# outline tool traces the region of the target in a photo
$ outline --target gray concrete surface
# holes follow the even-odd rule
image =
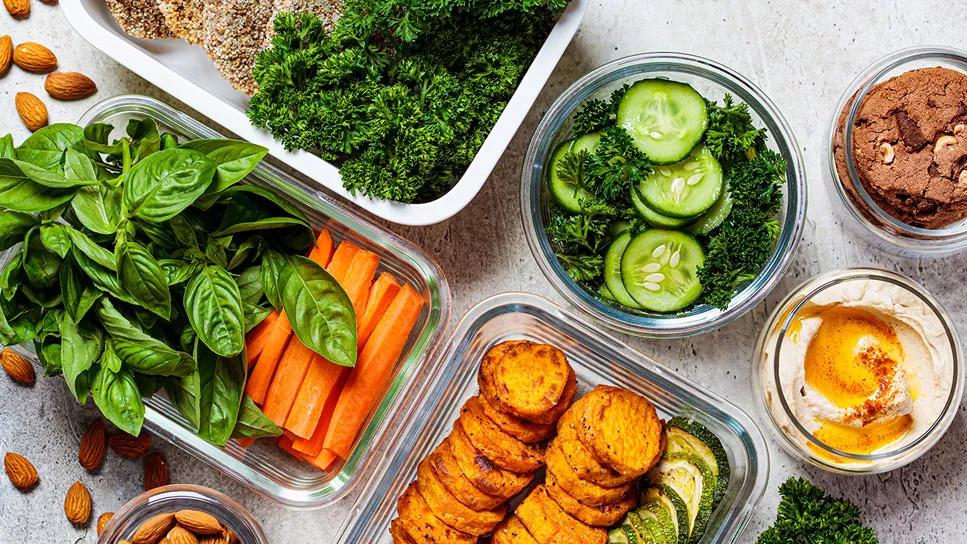
[[[609,60],[641,51],[682,51],[711,57],[750,77],[776,102],[793,127],[805,157],[809,179],[809,216],[800,250],[784,281],[766,301],[744,318],[716,333],[682,341],[653,341],[627,338],[631,345],[754,413],[749,382],[749,361],[754,339],[777,300],[800,281],[821,271],[854,265],[874,265],[909,274],[941,299],[961,326],[967,316],[965,256],[933,261],[894,258],[851,238],[829,214],[832,203],[825,190],[821,157],[824,135],[834,101],[858,71],[891,50],[918,44],[967,45],[967,4],[961,0],[818,1],[679,0],[594,0],[580,32],[489,181],[470,207],[447,223],[427,228],[394,228],[433,255],[447,273],[454,294],[453,319],[490,294],[512,290],[529,291],[560,301],[536,266],[524,240],[518,211],[518,183],[523,151],[536,124],[555,96],[580,75]],[[14,491],[7,481],[0,482],[0,543],[47,542],[96,542],[94,531],[73,529],[62,514],[63,494],[79,478],[92,488],[97,512],[117,509],[141,490],[140,465],[111,456],[102,472],[90,477],[76,464],[76,424],[91,413],[76,406],[61,380],[41,380],[33,390],[17,387],[4,377],[0,382],[0,450],[16,449],[35,461],[43,477],[40,486],[26,496]],[[967,425],[962,408],[951,429],[930,453],[906,468],[878,476],[847,477],[827,475],[786,456],[770,441],[772,460],[769,486],[741,542],[752,542],[773,517],[777,500],[776,487],[789,475],[805,475],[859,504],[884,543],[967,543],[967,492],[963,445],[967,440]],[[11,33],[16,41],[31,39],[51,46],[60,57],[62,68],[82,70],[95,78],[101,90],[95,97],[77,103],[51,103],[51,120],[72,122],[95,101],[120,93],[164,95],[90,47],[73,32],[57,8],[34,2],[34,15],[19,24],[0,12],[0,34]],[[290,512],[255,497],[239,484],[164,443],[159,445],[171,461],[174,481],[206,484],[240,499],[262,523],[274,543],[332,543],[345,517],[351,498],[319,512]],[[25,88],[42,94],[42,79],[15,70],[0,82],[0,132],[13,131],[18,141],[27,135],[13,111],[13,94]]]

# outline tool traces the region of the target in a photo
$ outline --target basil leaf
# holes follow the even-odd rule
[[[224,245],[222,243],[219,239],[210,239],[208,243],[206,244],[204,253],[206,258],[213,263],[224,268],[228,266],[227,256]]]
[[[76,180],[71,180],[62,173],[52,170],[45,169],[24,161],[14,160],[14,164],[19,168],[24,175],[37,184],[54,189],[73,189],[79,187],[96,183],[96,179]]]
[[[30,214],[13,211],[3,211],[0,215],[0,251],[4,251],[23,241],[26,234],[31,228],[37,225],[38,221],[36,217]]]
[[[212,182],[215,169],[215,163],[200,152],[175,148],[154,153],[135,165],[129,172],[123,187],[123,201],[129,213],[150,222],[162,222],[170,219],[182,211],[198,198]]]
[[[245,325],[245,333],[249,332],[260,323],[272,312],[272,308],[267,308],[254,304],[243,302],[243,310]]]
[[[92,160],[87,156],[73,149],[68,149],[65,156],[64,173],[64,177],[73,182],[88,184],[93,184],[97,182],[97,174]]]
[[[56,282],[61,261],[58,256],[46,247],[38,231],[30,231],[26,236],[23,257],[22,266],[29,283],[35,287],[46,288],[53,286]]]
[[[69,236],[75,248],[99,265],[112,271],[117,271],[115,255],[109,250],[101,246],[81,231],[70,227],[66,227]]]
[[[128,367],[140,374],[160,376],[186,376],[195,370],[195,364],[190,355],[173,349],[163,342],[148,335],[126,318],[106,299],[102,299],[98,308],[98,315],[105,330],[111,337],[115,351]]]
[[[151,253],[137,243],[128,241],[120,244],[116,250],[118,278],[121,288],[143,307],[164,319],[168,319],[171,313],[171,298],[164,272]]]
[[[233,270],[248,261],[250,257],[257,256],[261,249],[264,240],[259,236],[253,236],[248,238],[237,247],[231,259],[228,264],[228,269]]]
[[[8,133],[4,136],[0,138],[0,158],[15,158],[15,147],[12,135]]]
[[[100,368],[94,378],[92,386],[92,395],[95,403],[105,417],[121,430],[133,436],[139,436],[144,421],[145,409],[139,388],[132,373],[125,369],[117,369],[111,368],[115,361],[120,361],[110,348],[109,343],[102,358]]]
[[[306,223],[298,219],[287,217],[273,217],[250,222],[237,223],[215,232],[213,236],[218,237],[222,237],[244,232],[253,232],[286,228],[298,227],[302,227],[311,231],[311,227]]]
[[[217,358],[212,362],[213,357],[201,357],[206,363],[200,363],[199,370],[201,385],[201,414],[199,430],[199,436],[213,444],[223,446],[228,442],[236,425],[244,391],[247,367],[244,352],[229,358]]]
[[[100,330],[83,331],[69,318],[65,318],[60,322],[61,350],[60,365],[70,391],[81,404],[85,404],[91,387],[91,377],[88,372],[101,355],[103,345]]]
[[[61,343],[54,337],[49,337],[40,341],[36,340],[34,342],[35,350],[41,363],[44,367],[46,377],[55,376],[62,373],[61,362]]]
[[[41,309],[34,307],[19,306],[10,300],[0,300],[0,344],[8,346],[20,344],[34,339],[37,335],[36,326]]]
[[[16,158],[21,161],[28,162],[38,167],[49,170],[60,166],[65,153],[67,149],[76,147],[84,138],[84,132],[79,126],[63,123],[46,126],[35,132],[22,143],[16,150]]]
[[[178,140],[176,136],[170,133],[165,132],[161,136],[161,149],[169,149],[174,148],[178,146]]]
[[[155,394],[163,386],[162,379],[156,376],[134,373],[134,379],[141,393],[142,397],[149,397]]]
[[[183,246],[190,248],[197,248],[198,244],[197,237],[193,226],[184,215],[179,215],[172,218],[168,223],[168,225],[172,231],[177,241]]]
[[[83,145],[92,150],[105,153],[112,153],[119,152],[120,148],[108,150],[97,149],[95,145],[106,146],[110,140],[110,136],[114,130],[114,126],[106,123],[92,123],[83,129]]]
[[[239,412],[236,425],[231,438],[259,438],[279,436],[282,434],[282,430],[258,408],[248,395],[243,395],[242,402]]]
[[[354,367],[357,353],[356,322],[353,306],[348,296],[336,280],[318,264],[304,257],[296,256],[288,259],[279,280],[282,305],[291,322],[292,328],[302,343],[335,364]]]
[[[186,377],[167,379],[164,385],[168,398],[182,416],[188,420],[196,431],[200,428],[201,411],[200,400],[201,395],[199,369],[197,369]]]
[[[261,270],[260,266],[252,266],[243,270],[236,281],[239,289],[242,300],[250,304],[258,304],[262,299],[264,295],[261,284],[260,275]]]
[[[167,285],[171,286],[180,284],[190,279],[200,272],[204,268],[204,264],[192,262],[191,263],[175,259],[162,259],[158,261],[166,280]]]
[[[268,152],[267,148],[246,142],[226,139],[205,139],[201,140],[192,140],[181,144],[180,148],[196,150],[203,153],[216,164],[215,182],[206,190],[208,194],[218,193],[243,179],[255,169]]]
[[[134,119],[130,120],[127,126],[126,131],[132,140],[132,157],[134,161],[138,161],[155,153],[161,149],[161,139],[157,124],[154,119]]]
[[[308,218],[302,210],[287,200],[282,198],[275,193],[261,186],[247,184],[245,185],[236,185],[223,192],[223,197],[231,197],[233,202],[241,197],[257,196],[263,201],[270,203],[286,214],[300,220],[308,223]],[[255,199],[247,198],[245,203],[245,207],[251,207],[252,203]]]
[[[71,201],[71,207],[81,224],[88,229],[99,234],[115,234],[120,220],[120,210],[121,200],[120,195],[115,189],[102,185],[84,187],[80,188]]]
[[[177,249],[177,241],[168,223],[152,223],[145,221],[136,221],[136,228],[147,237],[150,241],[159,246],[171,250]]]
[[[44,225],[40,227],[40,237],[45,247],[62,258],[66,257],[72,246],[71,239],[67,231],[67,227],[61,224],[54,223],[49,225]]]
[[[74,192],[55,189],[38,184],[29,178],[11,158],[0,158],[0,208],[8,210],[30,213],[40,212],[52,209],[70,200]]]
[[[23,252],[15,252],[0,271],[0,298],[7,300],[12,300],[17,291],[22,280],[20,275],[23,258]]]
[[[238,287],[230,273],[218,266],[208,266],[192,279],[185,288],[184,303],[189,322],[201,341],[215,354],[225,357],[230,357],[241,353],[244,347],[244,318],[241,297]]]
[[[283,255],[275,251],[269,250],[263,256],[260,268],[260,282],[265,295],[274,308],[278,309],[282,309],[281,295],[280,290],[281,284],[279,280],[283,270],[286,266],[286,261]]]
[[[98,290],[82,282],[81,274],[72,257],[68,257],[60,267],[59,280],[64,302],[64,308],[74,322],[80,322],[102,295]]]
[[[124,292],[119,283],[116,272],[105,267],[101,266],[82,252],[78,250],[75,244],[71,254],[77,263],[79,268],[87,275],[97,289],[125,302],[136,304],[134,300]]]

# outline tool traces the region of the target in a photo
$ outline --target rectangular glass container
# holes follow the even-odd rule
[[[348,240],[381,256],[379,272],[388,271],[424,295],[426,303],[395,370],[391,384],[378,405],[374,406],[350,457],[326,473],[287,455],[270,439],[261,440],[247,450],[232,440],[225,448],[211,445],[195,435],[190,425],[160,392],[146,401],[146,429],[232,476],[264,497],[295,509],[319,508],[334,502],[351,491],[375,460],[383,456],[388,447],[391,421],[388,416],[408,407],[415,400],[411,390],[418,379],[414,372],[427,369],[426,362],[441,339],[449,319],[450,295],[446,280],[435,262],[416,246],[359,216],[328,196],[312,190],[265,161],[244,181],[267,188],[296,204],[309,218],[315,229],[328,228],[336,242]],[[97,104],[78,121],[83,126],[96,121],[116,125],[115,136],[122,133],[129,119],[155,118],[161,129],[177,135],[180,139],[219,138],[224,136],[189,116],[155,99],[130,95],[111,98]],[[18,351],[37,361],[29,346],[17,346]],[[0,263],[10,259],[11,251],[0,256]]]
[[[390,544],[389,526],[396,513],[396,500],[415,477],[417,464],[448,435],[464,401],[477,392],[477,371],[484,354],[495,344],[512,339],[524,339],[551,344],[563,350],[577,375],[580,397],[595,385],[605,383],[622,387],[642,394],[654,404],[663,420],[679,414],[690,416],[710,429],[723,443],[732,471],[726,495],[713,514],[702,543],[731,543],[737,541],[763,494],[768,478],[769,459],[763,435],[750,417],[739,408],[631,349],[606,333],[584,322],[578,317],[535,295],[508,293],[495,296],[478,304],[463,317],[421,389],[422,403],[411,413],[397,413],[396,418],[401,420],[393,451],[388,453],[373,470],[369,485],[357,499],[340,533],[339,544]]]

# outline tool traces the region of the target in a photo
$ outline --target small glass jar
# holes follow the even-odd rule
[[[911,257],[939,257],[959,252],[967,248],[967,218],[941,228],[925,228],[908,224],[887,212],[875,201],[861,181],[853,155],[853,134],[863,101],[875,86],[904,73],[921,68],[942,67],[967,73],[967,52],[945,47],[914,47],[893,53],[877,61],[857,76],[847,87],[834,110],[827,134],[828,147],[826,153],[827,179],[833,199],[839,201],[842,206],[836,206],[846,225],[857,235],[894,254]]]
[[[936,299],[909,278],[880,269],[852,268],[819,275],[805,282],[788,295],[775,309],[759,337],[753,359],[752,380],[761,419],[768,422],[773,435],[787,453],[828,471],[847,474],[871,474],[889,471],[913,462],[933,446],[947,430],[957,413],[964,393],[961,344],[954,324]],[[807,392],[802,389],[805,375],[802,343],[812,344],[797,338],[805,328],[800,318],[813,316],[818,307],[824,308],[831,303],[852,309],[887,308],[905,311],[916,306],[923,313],[924,346],[936,346],[937,387],[928,391],[940,391],[932,399],[914,392],[910,393],[911,402],[923,401],[937,404],[936,418],[926,417],[918,422],[911,416],[911,429],[896,440],[866,454],[846,452],[823,442],[806,426],[815,426],[818,420],[829,421],[820,415],[830,401],[826,397],[807,399]],[[912,377],[911,392],[920,386],[921,375]],[[911,403],[912,415],[919,413]]]
[[[130,501],[117,511],[98,539],[98,544],[118,544],[126,540],[130,540],[142,523],[158,514],[171,513],[186,509],[203,511],[217,518],[224,527],[235,534],[240,544],[268,544],[268,539],[257,522],[247,510],[234,500],[219,492],[205,487],[190,485],[169,485],[146,492]]]

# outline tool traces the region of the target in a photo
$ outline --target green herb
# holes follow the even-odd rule
[[[780,486],[779,491],[781,498],[776,519],[772,526],[758,537],[757,544],[813,543],[818,544],[879,544],[874,530],[863,526],[860,521],[861,512],[856,506],[847,500],[834,498],[817,486],[802,478],[790,478]]]
[[[605,130],[594,153],[589,156],[586,166],[588,180],[586,184],[599,199],[611,205],[623,205],[627,203],[632,185],[645,178],[652,170],[651,162],[638,148],[626,130],[619,127],[612,127]]]
[[[726,94],[721,105],[713,102],[708,102],[708,126],[705,138],[705,144],[709,149],[713,156],[721,162],[728,164],[750,159],[754,152],[763,150],[766,138],[766,129],[755,127],[747,103],[735,103],[732,95]]]
[[[575,134],[589,134],[606,128],[615,124],[617,109],[621,99],[631,85],[625,85],[611,92],[610,100],[592,99],[584,103],[574,116],[573,122]]]

